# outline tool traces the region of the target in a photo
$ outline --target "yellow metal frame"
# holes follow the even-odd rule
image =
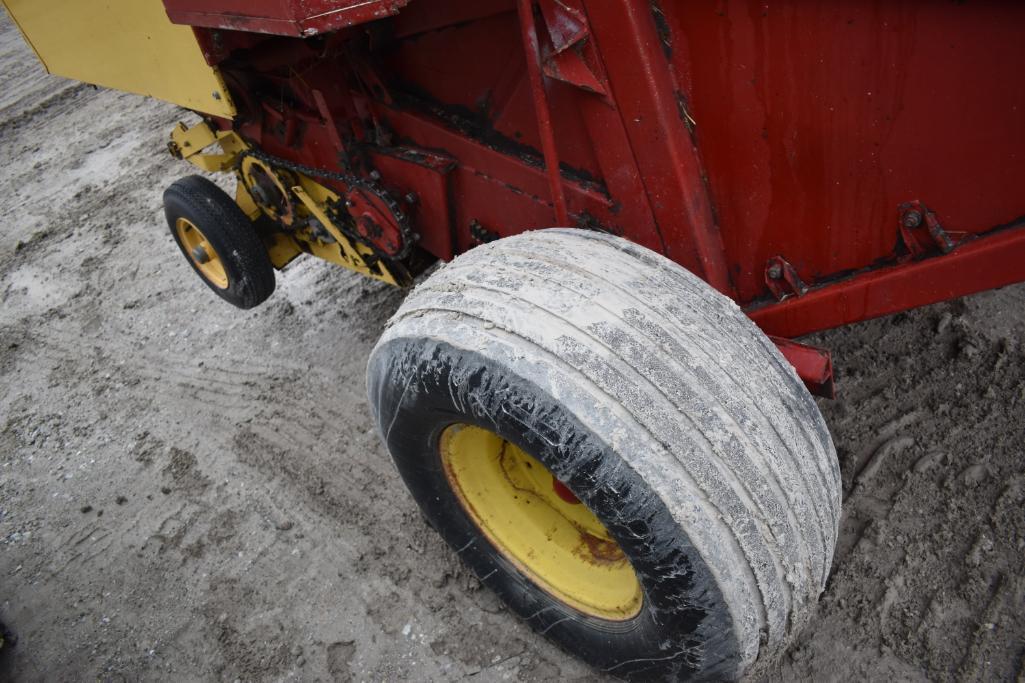
[[[171,24],[161,0],[0,0],[47,71],[60,76],[165,100],[195,111],[231,119],[236,111],[218,71],[207,64],[191,27]]]
[[[566,500],[557,490],[561,485],[544,465],[518,447],[486,429],[466,424],[455,424],[446,428],[441,435],[439,449],[446,476],[466,512],[485,537],[525,575],[555,598],[588,615],[610,621],[627,621],[639,613],[643,603],[643,592],[635,571],[620,547],[597,517],[583,503]]]
[[[188,161],[205,172],[224,172],[233,170],[240,154],[249,148],[247,144],[233,131],[214,131],[205,121],[190,127],[180,121],[171,133],[171,142],[169,148],[174,156]],[[221,148],[220,152],[210,153],[205,151],[216,144]]]
[[[394,286],[403,285],[384,263],[376,259],[368,246],[349,239],[327,216],[327,205],[341,200],[338,195],[307,176],[296,173],[297,183],[288,189],[299,202],[299,210],[315,218],[330,235],[331,241],[320,240],[310,229],[274,233],[267,251],[275,268],[282,268],[302,253],[307,253]],[[238,165],[239,156],[250,147],[233,131],[214,131],[205,121],[190,127],[180,122],[171,132],[170,151],[176,156],[207,172],[234,171],[238,180],[235,200],[251,220],[257,220],[263,212],[246,188]],[[214,146],[219,147],[218,151],[207,151]]]

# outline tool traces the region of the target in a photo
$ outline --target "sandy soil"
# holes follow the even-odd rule
[[[397,679],[594,680],[588,668],[531,634],[470,576],[422,520],[371,429],[364,393],[365,357],[403,294],[310,259],[281,273],[274,298],[253,312],[240,312],[217,299],[194,277],[165,229],[160,197],[165,186],[190,171],[164,151],[168,130],[185,114],[166,104],[46,77],[4,16],[0,23],[0,572],[0,616],[19,638],[0,655],[0,680],[393,680]],[[834,568],[818,617],[767,679],[1022,680],[1025,647],[1025,287],[1019,286],[819,335],[815,341],[836,351],[843,398],[822,404],[843,464],[846,512]]]

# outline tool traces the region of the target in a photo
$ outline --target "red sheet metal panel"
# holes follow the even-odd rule
[[[310,36],[394,15],[410,0],[164,0],[168,15],[173,23],[202,27],[245,31],[290,36]]]
[[[747,301],[764,294],[763,270],[768,257],[782,255],[808,283],[839,271],[864,267],[893,250],[896,239],[894,225],[898,204],[918,198],[938,213],[949,231],[977,231],[1008,223],[1025,212],[1025,49],[1025,3],[993,1],[955,2],[876,2],[816,1],[783,3],[662,0],[661,6],[673,39],[673,61],[684,83],[740,300]]]

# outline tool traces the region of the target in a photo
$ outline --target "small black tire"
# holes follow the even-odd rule
[[[242,309],[249,309],[263,302],[273,293],[275,286],[275,274],[267,251],[250,220],[230,196],[209,180],[196,174],[178,180],[168,187],[163,196],[166,217],[171,234],[192,268],[208,287],[224,300]],[[191,243],[201,240],[201,246]]]
[[[434,527],[480,579],[533,628],[596,668],[627,678],[735,680],[773,661],[810,616],[826,582],[839,527],[840,477],[832,440],[814,401],[770,340],[728,299],[676,264],[644,248],[607,234],[554,228],[496,241],[464,254],[426,280],[403,303],[370,356],[367,374],[369,400],[382,438],[408,488]],[[501,549],[479,523],[443,460],[445,434],[455,424],[485,429],[539,461],[597,517],[628,558],[643,590],[643,604],[633,617],[614,620],[597,618],[554,596],[522,570],[527,561]]]

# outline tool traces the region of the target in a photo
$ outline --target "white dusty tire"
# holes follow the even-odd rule
[[[416,288],[397,312],[370,357],[367,389],[382,437],[409,488],[431,522],[481,579],[530,625],[597,668],[625,677],[680,679],[736,679],[774,658],[808,619],[828,576],[840,517],[840,478],[832,441],[817,407],[797,376],[767,337],[726,297],[666,258],[610,234],[553,228],[499,240],[464,254]],[[442,435],[453,422],[481,426],[537,459],[597,517],[628,559],[643,591],[641,607],[627,619],[599,619],[538,585],[521,563],[481,528],[441,463]]]

